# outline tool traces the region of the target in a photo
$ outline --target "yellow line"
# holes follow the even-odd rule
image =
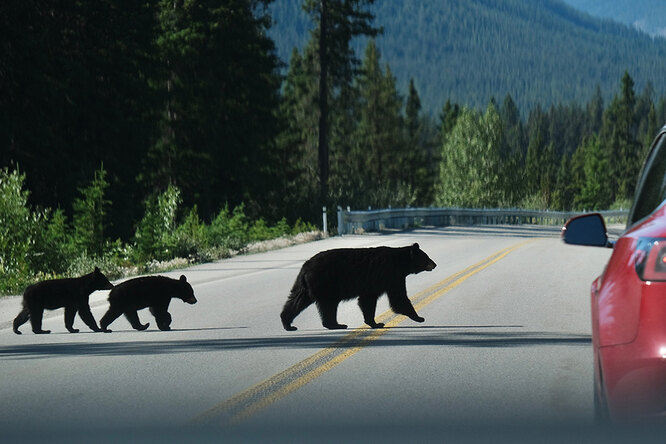
[[[405,320],[407,316],[395,314],[390,309],[378,317],[380,321],[391,319],[385,324],[385,328],[372,330],[362,339],[361,343],[343,352],[300,376],[266,396],[261,397],[230,417],[228,424],[236,424],[249,417],[258,411],[268,406],[315,379],[349,358],[388,331],[387,328],[396,326]],[[205,421],[216,417],[224,412],[232,409],[288,379],[316,362],[338,351],[343,344],[351,341],[370,329],[366,325],[356,329],[331,346],[320,351],[280,373],[244,391],[198,416],[194,421]],[[426,289],[413,296],[412,300],[418,300],[415,309],[423,308],[479,272],[494,264],[512,252],[534,240],[528,240],[499,251]],[[418,298],[431,294],[421,300]]]
[[[331,346],[325,348],[311,356],[289,368],[249,388],[198,416],[194,421],[204,421],[208,418],[212,418],[225,411],[231,409],[236,405],[240,404],[253,397],[267,388],[278,384],[282,381],[293,376],[317,361],[339,350],[341,345],[352,340],[369,328],[366,325],[358,328]]]
[[[230,425],[238,423],[260,410],[279,400],[295,390],[305,385],[344,361],[362,349],[366,345],[364,344],[352,348],[337,356],[296,379],[292,382],[268,396],[261,399],[235,415],[229,421]],[[375,330],[370,336],[379,336],[385,332],[381,330]],[[364,339],[364,342],[372,340],[376,338],[369,337]]]

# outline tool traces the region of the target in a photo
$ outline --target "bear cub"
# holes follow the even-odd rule
[[[89,295],[96,290],[108,290],[114,287],[102,272],[96,267],[93,272],[77,278],[67,278],[42,281],[28,286],[23,295],[23,308],[13,322],[13,331],[17,334],[21,334],[18,328],[30,319],[34,334],[48,334],[51,330],[42,330],[43,309],[52,310],[63,307],[65,308],[64,316],[66,329],[72,333],[78,333],[78,329],[72,328],[76,312],[90,329],[96,332],[100,331],[90,309],[89,302]]]
[[[100,321],[101,330],[105,332],[112,332],[107,327],[123,313],[133,328],[137,330],[144,330],[149,327],[149,323],[141,324],[136,310],[149,307],[152,314],[155,318],[159,329],[165,331],[169,331],[172,318],[168,310],[169,305],[172,298],[178,298],[189,304],[195,304],[197,300],[194,295],[193,289],[182,274],[178,280],[162,276],[151,276],[135,278],[116,285],[109,294],[110,307]]]
[[[374,321],[377,299],[386,292],[392,310],[396,313],[405,315],[417,322],[423,322],[425,318],[419,317],[407,295],[405,281],[407,275],[432,270],[437,266],[416,243],[410,246],[398,248],[388,247],[336,249],[320,252],[305,262],[300,271],[281,313],[281,320],[285,330],[292,331],[297,329],[292,323],[295,317],[311,304],[316,303],[324,327],[331,329],[345,329],[347,325],[337,323],[337,310],[339,302],[357,298],[365,323],[373,328],[380,328],[385,325]]]

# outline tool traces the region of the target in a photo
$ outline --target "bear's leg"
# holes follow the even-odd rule
[[[30,316],[30,312],[27,308],[23,308],[21,312],[18,314],[14,320],[13,325],[13,331],[17,334],[21,334],[21,333],[18,329],[20,326],[27,322]]]
[[[373,328],[380,328],[384,327],[384,323],[376,323],[374,319],[375,315],[376,308],[377,302],[377,297],[373,295],[363,295],[359,297],[358,303],[363,314],[364,320],[366,324]]]
[[[163,331],[170,331],[170,325],[172,321],[172,317],[165,308],[161,307],[151,307],[150,311],[156,319],[158,328]]]
[[[70,333],[78,333],[80,330],[73,328],[73,324],[77,310],[75,306],[69,305],[65,307],[64,319],[65,317],[65,325],[67,329]]]
[[[417,322],[423,322],[426,320],[417,314],[411,302],[407,296],[405,287],[403,282],[403,285],[397,289],[392,289],[387,293],[390,305],[393,311],[396,313],[404,315]]]
[[[30,320],[32,327],[33,332],[36,334],[49,334],[51,330],[42,330],[43,307],[34,307],[34,306],[30,308]]]
[[[101,331],[96,322],[91,312],[89,305],[87,304],[81,304],[78,311],[80,317],[84,322],[92,331],[97,332]]]
[[[141,324],[136,310],[132,311],[133,310],[128,310],[124,312],[125,316],[130,323],[134,329],[141,331],[145,330],[149,327],[150,323],[142,324]]]
[[[124,313],[111,305],[105,315],[101,318],[100,323],[100,330],[104,332],[112,332],[108,327],[113,321]]]
[[[317,305],[319,310],[322,323],[325,328],[332,329],[346,329],[348,325],[342,324],[337,323],[337,315],[338,301],[317,301]]]
[[[280,316],[284,329],[288,331],[294,331],[298,329],[291,325],[296,316],[313,303],[313,301],[307,293],[307,289],[295,285],[283,308]]]

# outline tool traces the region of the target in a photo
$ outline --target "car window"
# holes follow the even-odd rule
[[[666,200],[666,135],[662,133],[657,141],[648,158],[638,184],[636,196],[629,220],[628,221],[628,227],[649,215]]]

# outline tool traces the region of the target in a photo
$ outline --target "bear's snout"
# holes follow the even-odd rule
[[[432,271],[437,266],[435,262],[434,264],[434,261],[430,260],[426,267],[426,271]]]
[[[193,304],[197,303],[197,299],[193,296],[192,297],[187,299],[187,300],[184,301],[189,304]]]

